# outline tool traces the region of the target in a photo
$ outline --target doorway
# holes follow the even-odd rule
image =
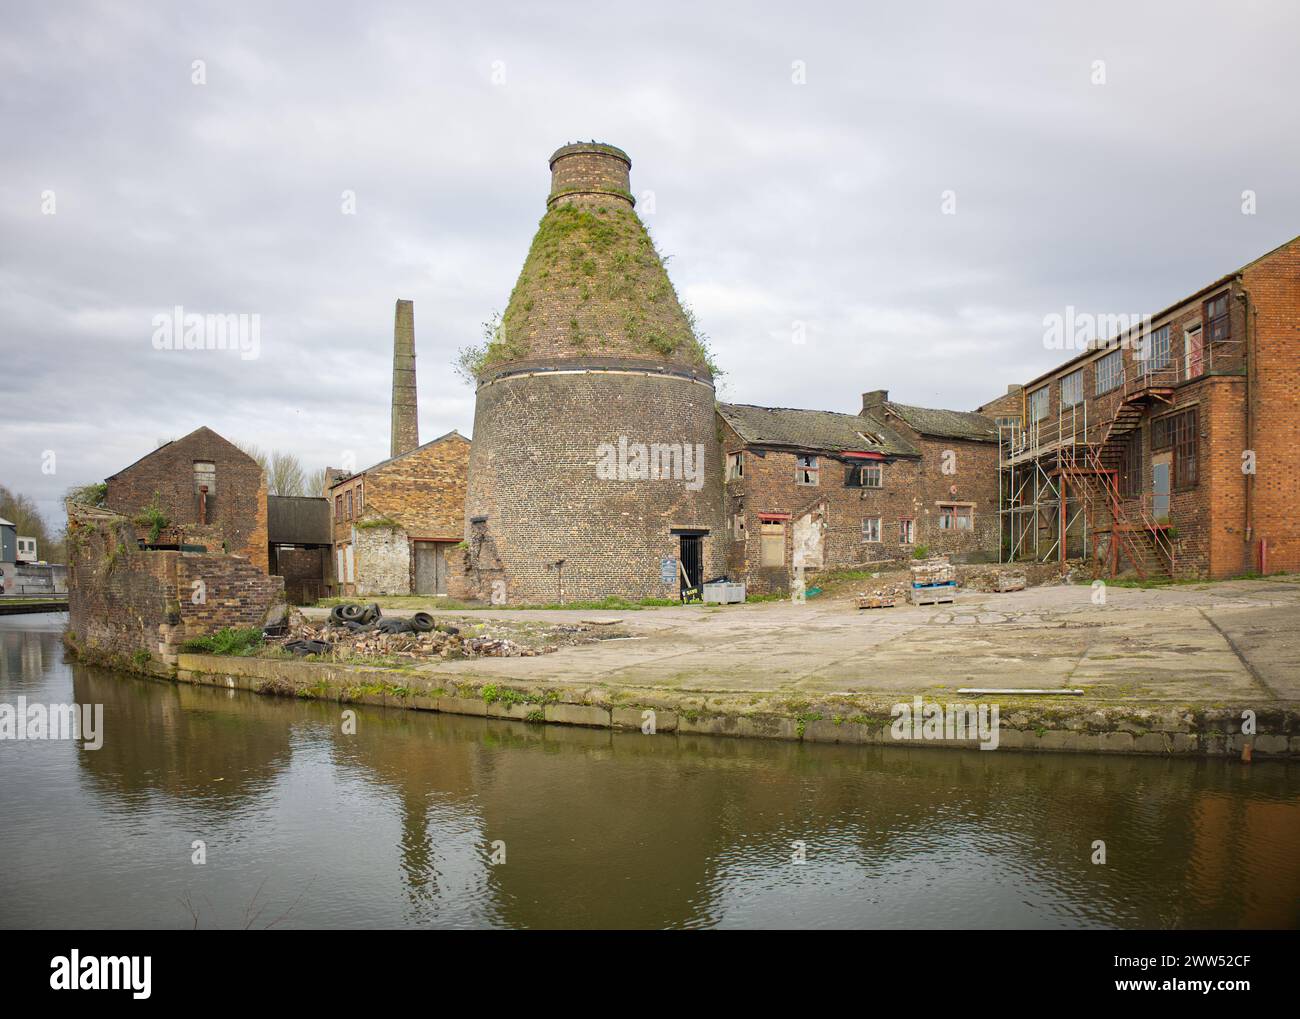
[[[447,549],[449,542],[414,541],[413,545],[414,551],[414,593],[420,595],[443,596],[447,595]]]
[[[702,568],[703,564],[702,551],[702,536],[698,534],[680,534],[679,539],[679,563],[680,597],[683,602],[700,600],[702,596]]]
[[[1168,519],[1170,507],[1170,498],[1171,458],[1169,454],[1163,454],[1153,458],[1152,469],[1152,513],[1155,523],[1165,523]]]

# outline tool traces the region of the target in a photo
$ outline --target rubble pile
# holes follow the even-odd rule
[[[531,657],[554,652],[560,647],[591,643],[608,636],[602,633],[598,638],[584,625],[526,623],[515,625],[496,620],[446,622],[420,612],[409,618],[383,617],[378,605],[365,606],[336,606],[336,609],[363,609],[362,613],[332,612],[329,621],[309,622],[300,612],[293,612],[282,634],[268,639],[268,646],[277,646],[296,655],[315,655],[332,658],[406,658],[418,660],[482,657]]]

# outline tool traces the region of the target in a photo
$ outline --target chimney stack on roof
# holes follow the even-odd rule
[[[395,457],[416,448],[419,444],[413,312],[413,301],[398,299],[396,305],[394,335],[390,456]]]
[[[876,390],[862,394],[862,412],[865,413],[875,410],[879,410],[888,399],[888,390]]]

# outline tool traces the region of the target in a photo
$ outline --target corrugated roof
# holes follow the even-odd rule
[[[990,418],[980,413],[918,407],[886,401],[882,406],[890,413],[895,415],[918,433],[929,436],[996,442],[998,437],[996,423]],[[871,420],[877,420],[873,415],[867,414]]]
[[[896,431],[883,422],[871,421],[857,415],[826,411],[719,403],[718,412],[744,441],[750,444],[832,452],[876,452],[884,454],[912,456],[919,455],[919,450]]]

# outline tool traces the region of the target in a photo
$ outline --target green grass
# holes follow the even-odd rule
[[[181,649],[186,652],[236,656],[246,656],[262,643],[263,637],[262,631],[257,628],[225,628],[213,634],[185,642]]]

